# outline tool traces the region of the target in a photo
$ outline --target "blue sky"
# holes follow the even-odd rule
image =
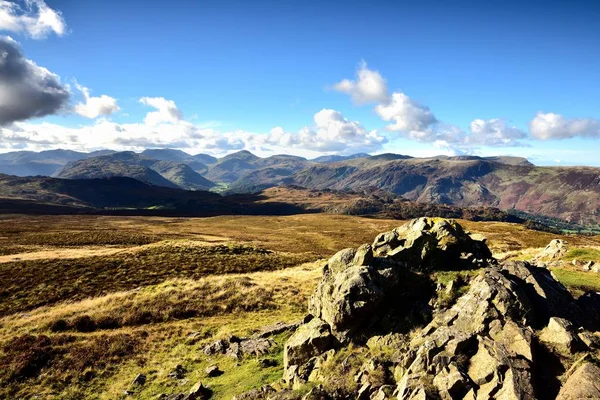
[[[303,1],[105,1],[31,0],[26,3],[0,1],[0,31],[14,40],[6,44],[17,48],[25,59],[47,69],[69,95],[53,102],[59,106],[24,112],[25,118],[0,117],[0,151],[65,147],[87,151],[103,147],[140,150],[145,147],[177,147],[193,153],[204,152],[221,154],[245,148],[263,155],[282,152],[311,156],[324,153],[393,152],[422,156],[439,154],[522,155],[539,164],[577,164],[600,165],[600,95],[600,3],[593,1],[399,1],[353,1],[337,2]],[[21,104],[1,104],[2,99],[29,92],[0,96],[0,108],[14,109]],[[53,11],[60,21],[46,18]],[[89,88],[87,101],[81,89]]]

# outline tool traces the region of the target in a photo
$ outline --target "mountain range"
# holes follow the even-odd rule
[[[30,175],[52,176],[57,178],[82,180],[123,177],[135,179],[149,185],[174,189],[202,191],[209,190],[227,194],[258,193],[272,187],[293,185],[309,189],[359,192],[365,190],[379,189],[418,203],[430,203],[470,207],[490,206],[505,210],[515,210],[558,218],[577,224],[588,225],[600,225],[600,168],[586,167],[539,167],[522,158],[512,157],[441,156],[426,158],[417,158],[396,154],[336,156],[325,156],[311,160],[289,155],[278,155],[262,158],[247,151],[241,151],[219,158],[203,154],[193,155],[174,149],[150,149],[140,153],[103,151],[91,153],[81,153],[64,150],[45,151],[40,153],[22,152],[0,154],[0,173],[23,176]],[[7,198],[6,193],[0,192],[0,196]]]

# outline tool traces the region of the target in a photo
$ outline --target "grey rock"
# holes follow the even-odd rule
[[[168,376],[175,379],[182,379],[184,378],[187,371],[182,365],[177,365],[175,368]]]
[[[291,366],[296,365],[296,366],[304,364],[312,358],[321,354],[332,348],[334,344],[333,337],[331,334],[329,325],[316,317],[307,324],[301,326],[290,338],[285,344],[284,353],[284,369],[288,369]]]
[[[575,371],[567,380],[561,389],[556,399],[557,400],[569,400],[592,399],[600,399],[600,368],[592,363],[586,362],[579,367]]]
[[[553,239],[536,257],[537,261],[538,260],[552,261],[560,258],[566,254],[568,250],[567,242],[563,240],[559,239]]]
[[[223,370],[222,372],[217,365],[210,365],[212,366],[208,366],[205,370],[205,374],[210,377],[215,377],[219,376],[223,374]]]

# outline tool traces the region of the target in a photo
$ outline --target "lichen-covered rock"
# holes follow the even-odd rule
[[[436,317],[413,342],[417,350],[415,357],[398,386],[398,399],[409,399],[419,393],[431,392],[432,388],[425,386],[424,382],[433,381],[436,392],[430,395],[445,398],[463,398],[472,388],[479,399],[495,392],[494,398],[535,399],[532,383],[532,332],[527,326],[531,304],[525,293],[513,278],[498,268],[489,268],[471,282],[471,287],[468,293],[460,298],[454,306]]]
[[[334,338],[331,333],[329,325],[323,321],[317,318],[313,318],[310,322],[299,327],[286,343],[284,350],[284,370],[294,365],[298,366],[304,364],[314,357],[324,353],[334,346]]]
[[[577,369],[567,380],[561,389],[556,399],[557,400],[570,400],[593,399],[600,399],[600,368],[592,363],[586,362]]]
[[[357,249],[344,249],[333,256],[324,268],[323,277],[309,303],[309,312],[329,324],[334,335],[341,343],[350,340],[356,332],[363,331],[370,324],[374,324],[374,318],[385,313],[381,310],[396,300],[389,300],[389,294],[401,291],[398,286],[406,282],[412,272],[433,268],[458,267],[465,263],[472,266],[472,261],[489,259],[491,254],[484,241],[471,238],[456,222],[438,219],[421,218],[412,221],[393,231],[378,235],[373,244],[361,246]]]
[[[329,324],[337,338],[343,341],[357,329],[361,326],[364,321],[371,318],[385,297],[387,289],[393,285],[398,277],[392,271],[388,274],[372,266],[351,266],[337,273],[330,271],[326,272],[309,302],[309,312]]]
[[[476,238],[465,232],[459,224],[452,220],[428,218],[419,218],[391,231],[379,235],[373,244],[375,255],[389,257],[396,261],[407,263],[412,270],[442,269],[456,266],[461,258],[469,261],[478,260],[487,260],[491,258],[491,253],[485,243],[485,239]]]

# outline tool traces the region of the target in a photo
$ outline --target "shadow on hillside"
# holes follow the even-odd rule
[[[77,207],[77,206],[43,203],[29,200],[13,199],[0,199],[0,214],[53,215],[103,215],[126,216],[154,216],[177,217],[207,217],[223,215],[265,215],[269,216],[284,215],[294,215],[319,212],[316,210],[306,209],[296,205],[282,202],[275,202],[261,203],[267,197],[258,194],[254,195],[239,195],[228,197],[222,197],[218,195],[201,198],[163,198],[160,203],[144,202],[148,204],[134,202],[129,204],[125,201],[117,201],[112,204],[105,199],[101,199],[104,205],[100,207],[88,206]]]

